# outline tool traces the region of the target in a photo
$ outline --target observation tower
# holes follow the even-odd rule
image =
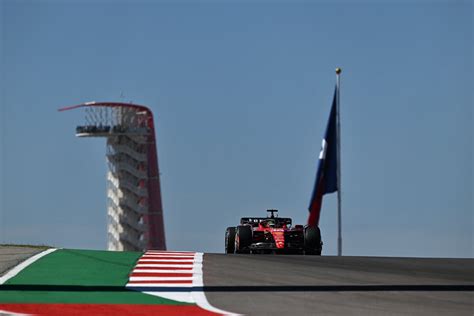
[[[127,251],[142,251],[146,249],[166,250],[162,202],[153,115],[150,109],[144,106],[126,103],[108,102],[89,102],[59,109],[61,111],[83,108],[85,112],[85,123],[76,127],[76,137],[103,137],[107,138],[106,153],[106,159],[108,167],[107,178],[108,250]]]

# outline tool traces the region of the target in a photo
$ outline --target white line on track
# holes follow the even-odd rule
[[[37,254],[27,259],[10,270],[4,275],[0,278],[0,284],[4,284],[6,281],[15,276],[24,269],[28,266],[36,261],[42,257],[53,252],[57,250],[56,248],[51,248]]]
[[[165,259],[177,261],[186,260],[191,260],[195,258],[193,257],[187,256],[183,257],[167,256],[144,256],[140,259],[142,260],[157,259]]]
[[[0,315],[17,316],[28,316],[32,314],[24,314],[16,313],[8,311],[0,310]]]
[[[196,279],[192,277],[144,277],[146,276],[134,277],[133,276],[129,278],[129,281],[192,281]]]
[[[193,273],[198,271],[198,269],[180,270],[172,270],[156,269],[141,269],[137,268],[133,270],[133,273],[169,273],[186,274]]]
[[[156,259],[175,261],[192,260],[195,258],[193,257],[188,257],[190,256],[182,257],[177,257],[161,256],[157,257],[157,256],[145,256],[139,259],[142,260],[158,260]]]
[[[192,259],[140,259],[139,262],[147,261],[150,262],[179,262],[188,263],[192,263],[195,261]]]
[[[131,283],[130,285],[130,283],[125,286],[130,287],[169,287],[173,288],[180,287],[189,287],[189,288],[193,287],[193,284],[191,283]]]
[[[195,300],[196,304],[202,308],[212,312],[221,314],[226,315],[239,315],[237,314],[231,313],[217,308],[211,305],[208,301],[203,291],[194,291],[196,292],[192,292],[193,299]],[[202,267],[203,257],[203,253],[196,253],[195,257],[195,261],[199,263],[201,263],[199,271],[197,274],[199,278],[197,279],[199,280],[193,281],[193,285],[196,286],[203,286],[203,272]]]
[[[194,252],[172,252],[164,251],[166,252],[160,251],[148,251],[144,254],[147,255],[155,254],[170,255],[194,255]]]
[[[197,265],[195,264],[193,265],[192,263],[182,264],[140,264],[140,263],[135,266],[136,268],[147,267],[153,267],[160,268],[158,267],[167,268],[190,268],[197,267]]]
[[[192,254],[149,254],[147,253],[142,256],[143,257],[176,257],[183,258],[188,257],[192,258],[195,256]]]

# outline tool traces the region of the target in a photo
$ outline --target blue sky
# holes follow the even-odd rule
[[[168,248],[222,252],[225,227],[235,225],[241,216],[265,215],[266,208],[279,208],[282,216],[292,216],[295,223],[305,223],[321,141],[334,92],[335,66],[343,67],[341,98],[344,255],[473,257],[473,78],[473,9],[471,1],[357,2],[205,2],[17,1],[1,0],[0,5],[0,154],[1,177],[0,242],[47,244],[62,247],[103,249],[106,245],[105,140],[75,138],[74,128],[84,120],[81,111],[58,113],[57,108],[89,101],[131,101],[149,106],[155,113]],[[325,254],[336,254],[336,194],[324,198],[321,224]]]

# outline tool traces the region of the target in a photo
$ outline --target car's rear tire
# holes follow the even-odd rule
[[[225,238],[225,253],[228,254],[233,254],[235,251],[235,244],[236,228],[234,227],[229,227],[226,229]]]
[[[305,254],[308,255],[321,255],[322,247],[321,235],[319,227],[315,226],[309,226],[305,228],[304,235]]]
[[[237,227],[235,237],[235,253],[250,253],[250,249],[249,248],[252,243],[252,230],[251,226],[246,225],[242,225]]]

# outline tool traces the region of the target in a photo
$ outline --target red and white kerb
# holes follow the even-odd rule
[[[151,250],[144,253],[140,258],[130,274],[126,287],[132,290],[137,290],[150,295],[157,296],[177,301],[196,304],[203,309],[217,314],[226,315],[238,315],[233,313],[216,308],[209,303],[202,289],[203,285],[203,253],[194,252],[159,251]]]
[[[183,252],[153,251],[151,250],[144,253],[135,266],[130,275],[127,287],[185,287],[202,286],[202,255],[194,252]]]

